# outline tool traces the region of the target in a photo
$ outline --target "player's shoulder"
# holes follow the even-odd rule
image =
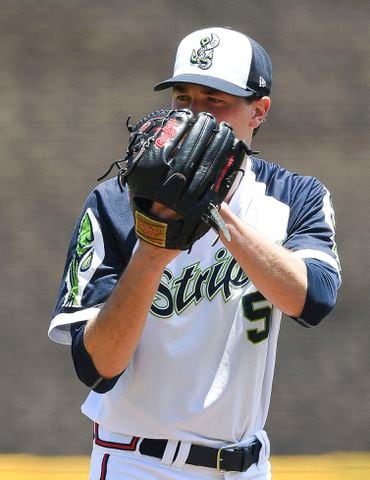
[[[294,202],[297,198],[301,198],[309,194],[312,195],[323,196],[328,191],[323,183],[315,177],[310,175],[304,175],[287,169],[277,163],[271,162],[261,158],[251,157],[251,171],[255,177],[255,181],[264,184],[266,189],[265,194],[271,196],[284,203],[290,204]]]
[[[103,181],[94,186],[89,193],[87,198],[98,197],[107,202],[114,202],[118,199],[123,202],[128,201],[127,189],[122,188],[117,176]]]
[[[132,210],[130,203],[128,189],[121,186],[117,177],[106,180],[98,184],[91,190],[86,199],[82,212],[82,216],[88,214],[92,222],[95,220],[99,227],[103,232],[106,239],[108,234],[115,238],[121,245],[127,238],[131,238],[134,224]]]
[[[127,188],[122,188],[117,177],[106,180],[96,185],[89,193],[86,198],[84,208],[91,208],[103,215],[115,216],[130,215],[131,211],[128,190]]]

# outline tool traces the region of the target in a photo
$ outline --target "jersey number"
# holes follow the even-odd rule
[[[247,329],[247,336],[248,340],[255,344],[259,343],[268,338],[270,328],[272,309],[271,305],[266,304],[266,300],[260,292],[258,291],[242,296],[242,302],[244,317],[251,322],[263,321],[264,323],[263,329]]]

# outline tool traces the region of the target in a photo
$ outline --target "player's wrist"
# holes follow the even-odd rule
[[[178,255],[181,251],[179,250],[163,248],[153,245],[141,239],[138,239],[138,247],[136,251],[136,255],[144,265],[144,268],[163,268]]]

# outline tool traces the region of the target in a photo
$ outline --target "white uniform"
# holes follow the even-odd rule
[[[91,391],[82,407],[82,412],[99,425],[101,445],[94,444],[91,479],[103,478],[104,465],[114,473],[106,479],[131,478],[223,478],[215,469],[184,465],[190,443],[218,447],[227,443],[248,444],[256,435],[262,442],[260,461],[245,473],[233,474],[238,478],[269,479],[269,444],[264,428],[269,408],[281,314],[279,310],[268,302],[249,280],[220,240],[214,245],[215,233],[210,231],[194,245],[190,253],[184,251],[166,267],[138,347],[129,366],[112,390],[102,395]],[[127,262],[132,246],[132,222],[126,200],[126,193],[119,190],[116,180],[110,180],[100,185],[89,197],[73,235],[59,297],[49,331],[50,339],[68,345],[71,341],[69,324],[90,319],[109,294]],[[252,158],[248,163],[247,171],[230,203],[231,211],[276,243],[284,245],[303,258],[313,258],[323,263],[338,286],[340,282],[339,266],[334,239],[333,213],[326,188],[315,179],[293,174],[274,164]],[[163,460],[109,447],[109,443],[127,444],[133,437],[170,439]],[[178,440],[182,442],[173,467],[174,455]]]

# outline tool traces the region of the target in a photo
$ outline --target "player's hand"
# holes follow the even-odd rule
[[[177,249],[171,249],[163,248],[153,245],[138,238],[138,253],[146,257],[148,261],[159,268],[171,262],[181,251]],[[149,212],[153,214],[159,218],[177,220],[181,218],[179,214],[173,210],[157,202],[153,202]]]
[[[182,218],[180,214],[158,202],[153,202],[152,206],[151,207],[150,212],[160,218],[165,219],[178,220]]]
[[[156,246],[144,241],[139,238],[139,246],[140,254],[144,255],[148,257],[148,261],[156,265],[162,266],[163,261],[166,265],[172,261],[182,250],[173,249],[169,249],[163,248]],[[153,202],[149,212],[158,217],[158,218],[176,220],[180,219],[181,217],[178,213],[171,209],[158,202]]]

